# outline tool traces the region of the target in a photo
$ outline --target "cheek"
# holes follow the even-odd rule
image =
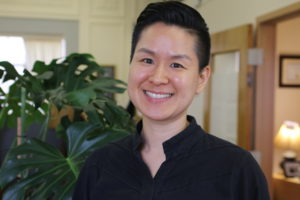
[[[136,67],[131,67],[128,78],[128,91],[133,92],[133,90],[137,89],[140,85],[142,83],[146,80],[147,76],[147,72],[146,74],[145,69],[144,71]]]
[[[189,93],[193,92],[195,95],[198,88],[198,79],[193,75],[191,76],[183,76],[185,77],[177,76],[173,76],[172,79],[173,84],[176,88],[184,93]]]
[[[173,85],[175,85],[177,89],[178,88],[184,88],[184,82],[185,82],[184,78],[183,78],[179,76],[171,76],[172,78]]]

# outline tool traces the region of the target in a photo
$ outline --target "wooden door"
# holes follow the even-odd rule
[[[204,127],[207,130],[211,133],[237,144],[238,145],[245,149],[249,150],[253,147],[252,128],[252,88],[249,79],[251,76],[252,68],[248,64],[248,50],[252,45],[252,25],[244,25],[239,27],[213,34],[211,37],[212,41],[211,60],[212,75],[206,93]]]

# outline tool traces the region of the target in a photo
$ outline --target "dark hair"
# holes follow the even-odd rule
[[[166,1],[164,2],[150,3],[140,14],[137,20],[136,24],[133,31],[131,49],[130,61],[132,61],[136,46],[140,38],[141,33],[146,27],[151,25],[157,22],[162,22],[168,25],[175,25],[187,29],[188,32],[196,36],[197,40],[196,47],[196,52],[199,62],[199,71],[201,71],[204,67],[208,65],[210,56],[210,38],[207,25],[203,18],[198,11],[187,5],[176,1]]]

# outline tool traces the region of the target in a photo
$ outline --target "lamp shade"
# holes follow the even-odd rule
[[[284,121],[284,122],[281,126],[278,133],[275,138],[275,146],[286,150],[300,150],[300,128],[298,123],[297,122],[289,121]]]

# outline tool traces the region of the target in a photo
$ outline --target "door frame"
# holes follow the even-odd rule
[[[255,110],[255,123],[254,127],[255,131],[255,149],[261,153],[261,166],[269,183],[270,194],[272,194],[272,188],[273,152],[274,124],[274,117],[275,85],[276,87],[275,79],[276,53],[275,49],[276,45],[276,27],[278,23],[296,16],[300,16],[300,2],[299,2],[264,15],[257,18],[257,47],[264,50],[264,59],[263,64],[257,67],[256,80],[256,95],[255,99],[256,103]]]
[[[252,109],[253,111],[252,102],[252,87],[248,85],[248,78],[250,73],[251,75],[252,67],[248,63],[248,49],[253,46],[253,32],[251,24],[246,24],[224,31],[212,34],[211,37],[211,61],[210,65],[213,72],[213,57],[217,54],[233,52],[239,52],[240,54],[239,63],[240,69],[238,81],[238,107],[236,115],[237,115],[238,121],[236,129],[237,131],[237,144],[245,149],[250,150],[252,149]],[[204,125],[205,130],[210,130],[209,123],[210,116],[211,98],[212,98],[211,91],[211,82],[210,80],[208,86],[206,90],[205,108]]]

